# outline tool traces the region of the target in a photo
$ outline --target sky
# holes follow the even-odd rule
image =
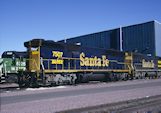
[[[91,33],[117,28],[121,25],[122,26],[126,26],[145,22],[149,21],[154,20],[161,22],[161,0],[0,0],[0,55],[5,51],[10,50],[21,51],[25,51],[24,42],[33,39],[38,38],[42,38],[48,40],[52,40],[56,41],[64,39]]]

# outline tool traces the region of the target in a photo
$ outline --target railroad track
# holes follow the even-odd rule
[[[21,91],[2,93],[1,95],[1,99],[2,113],[21,113],[25,111],[28,111],[28,113],[34,113],[40,111],[38,112],[45,113],[43,112],[56,113],[60,112],[64,113],[66,112],[69,113],[86,113],[90,112],[92,113],[105,112],[103,113],[109,112],[118,113],[116,112],[126,113],[130,113],[131,111],[142,110],[142,112],[137,112],[139,113],[143,113],[143,110],[150,111],[158,110],[159,112],[159,108],[161,108],[161,89],[160,91],[161,85],[161,79],[157,80],[140,80],[123,82],[111,83],[103,83],[92,85],[87,85],[83,84],[83,85],[72,86],[44,88],[45,87],[33,89],[25,89],[25,91]],[[158,95],[158,97],[153,98],[150,96],[155,96],[153,95]],[[25,106],[29,106],[22,109],[18,109]],[[9,108],[14,108],[14,111]]]
[[[17,85],[13,84],[15,85],[5,83],[3,84],[1,84],[0,89],[1,92],[13,91],[17,91],[24,90],[27,88],[19,88],[18,83]],[[119,81],[105,82],[95,81],[91,81],[87,83],[81,83],[73,85],[65,85],[68,86],[78,86],[83,85],[81,86],[85,85],[89,85],[100,84],[109,83],[122,82],[126,82],[124,81]],[[44,86],[46,88],[50,88],[51,86]],[[58,86],[53,86],[51,87],[56,87]],[[38,88],[34,88],[37,89],[38,89]],[[38,87],[40,88],[42,87]]]
[[[105,104],[97,106],[92,106],[84,108],[75,109],[63,111],[57,112],[60,113],[101,113],[99,112],[104,113],[131,113],[135,112],[140,113],[145,112],[150,113],[154,112],[157,113],[161,113],[161,95],[156,95],[158,96],[154,96],[148,97],[148,96],[143,98],[131,100],[118,102],[116,103],[109,104]]]
[[[1,92],[14,91],[19,91],[27,89],[28,88],[19,88],[18,84],[17,86],[14,85],[13,87],[12,84],[10,85],[5,86],[5,84],[1,84],[0,90]],[[82,83],[74,85],[65,85],[68,86],[72,86],[85,85],[89,85],[100,84],[104,82],[100,82],[96,81],[97,82],[83,83]],[[48,88],[51,88],[51,86],[45,86],[43,87]],[[56,86],[52,86],[53,87],[58,87]],[[32,88],[35,89],[39,89],[37,88]],[[42,87],[38,87],[41,88],[42,88]],[[3,85],[4,85],[4,86],[3,87]]]
[[[3,92],[12,91],[16,91],[23,90],[21,89],[17,86],[13,85],[9,85],[5,86],[6,85],[1,84],[0,91]]]
[[[0,89],[1,92],[13,91],[17,91],[24,90],[27,88],[19,88],[18,84],[14,85],[16,84],[11,84],[3,83],[5,84],[1,84]],[[76,86],[83,85],[81,86],[86,85],[90,85],[99,84],[110,83],[123,82],[129,82],[127,81],[115,81],[105,82],[95,81],[91,81],[87,83],[81,83],[73,85],[70,86]],[[47,88],[49,87],[50,89],[51,86],[43,86]],[[139,79],[142,80],[147,80],[145,79]],[[136,80],[132,80],[130,81],[134,81]],[[69,86],[71,85],[67,85],[65,86]],[[52,86],[54,87],[55,87],[57,86]]]

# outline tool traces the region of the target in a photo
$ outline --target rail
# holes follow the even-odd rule
[[[161,95],[158,95],[154,96],[146,97],[135,99],[129,100],[117,102],[113,103],[97,105],[98,106],[92,106],[81,108],[72,109],[63,111],[59,111],[58,113],[83,113],[88,112],[92,113],[105,112],[115,113],[118,112],[116,113],[120,112],[123,113],[140,112],[140,110],[143,112],[149,113],[154,111],[155,112],[159,113],[161,110],[160,108],[161,104]],[[149,109],[150,108],[152,109]]]

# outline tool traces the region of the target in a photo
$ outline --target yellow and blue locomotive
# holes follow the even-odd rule
[[[69,44],[51,41],[47,41],[42,39],[34,39],[24,43],[24,45],[27,49],[26,70],[24,71],[19,71],[19,82],[20,87],[34,87],[40,85],[54,85],[69,84],[73,84],[81,82],[96,81],[109,81],[126,80],[130,80],[138,78],[151,77],[161,77],[161,57],[148,57],[144,55],[136,53],[126,52],[122,52],[114,50],[103,49],[99,48],[93,48],[85,47],[78,45]]]

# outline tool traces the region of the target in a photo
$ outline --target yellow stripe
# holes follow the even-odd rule
[[[158,64],[161,64],[161,61],[158,61]]]
[[[158,67],[161,67],[161,65],[158,65]]]
[[[134,65],[136,66],[137,65],[142,65],[142,63],[135,63]]]
[[[62,59],[74,59],[72,60],[76,59],[74,60],[80,60],[80,58],[72,58],[66,57],[62,57]]]
[[[91,72],[92,71],[103,72],[101,71],[106,72],[111,72],[109,71],[118,72],[127,72],[130,70],[124,70],[114,69],[116,70],[110,69],[102,69],[98,70],[92,69],[78,69],[76,70],[72,69],[74,70],[66,69],[67,70],[63,69],[65,70],[60,69],[58,70],[45,70],[43,71],[47,73],[56,72]]]
[[[138,72],[151,71],[160,71],[161,73],[161,69],[143,69],[145,70],[141,69],[137,69],[134,71]]]
[[[80,58],[72,58],[66,57],[62,57],[61,59],[60,57],[60,61],[62,59],[66,59],[71,60],[69,59],[74,60],[80,60]],[[119,62],[116,60],[108,60],[111,62],[116,62],[118,64],[131,64],[129,63],[123,62]],[[43,61],[51,61],[56,59],[43,59]],[[28,60],[33,60],[31,59],[25,59]],[[103,61],[102,59],[101,61]],[[58,59],[59,59],[59,58],[58,57]],[[141,65],[141,64],[140,63],[140,65]]]
[[[116,62],[118,64],[129,64],[131,63],[119,62],[116,60],[108,60],[111,62]]]

